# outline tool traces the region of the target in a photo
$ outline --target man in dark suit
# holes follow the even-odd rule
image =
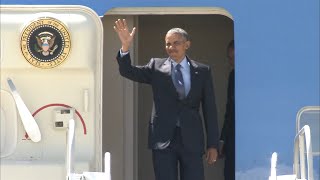
[[[227,57],[232,68],[231,72],[229,74],[228,86],[227,99],[226,110],[225,115],[225,119],[223,127],[220,138],[220,148],[219,152],[222,157],[223,155],[225,159],[224,174],[225,180],[235,180],[235,80],[234,61],[235,55],[234,42],[233,40],[229,42],[227,49]]]
[[[206,157],[209,164],[213,164],[216,160],[217,156],[217,149],[219,138],[215,100],[210,67],[189,59],[186,55],[186,50],[190,47],[190,43],[188,35],[183,29],[178,28],[170,29],[166,35],[165,40],[166,50],[169,56],[168,58],[152,58],[148,64],[144,66],[133,66],[130,59],[129,48],[135,33],[135,27],[130,33],[125,20],[118,19],[115,23],[114,29],[117,33],[122,44],[122,46],[117,56],[120,74],[125,77],[134,81],[149,84],[152,86],[154,104],[149,125],[149,139],[148,145],[152,152],[153,163],[156,180],[177,180],[178,174],[178,162],[180,169],[180,180],[204,180],[204,175],[202,155],[204,154],[204,136],[203,125],[199,111],[201,103],[207,137],[207,153]]]

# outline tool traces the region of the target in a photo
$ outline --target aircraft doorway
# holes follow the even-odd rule
[[[138,19],[138,64],[145,64],[153,57],[166,57],[164,38],[167,31],[174,27],[180,27],[186,30],[191,37],[191,47],[188,53],[190,58],[206,64],[210,65],[212,69],[219,117],[219,124],[222,128],[223,121],[224,109],[225,109],[227,80],[229,69],[228,63],[226,59],[226,48],[228,43],[233,37],[233,21],[226,16],[216,15],[164,15],[162,16],[139,16]],[[154,179],[153,174],[151,155],[151,151],[147,149],[148,125],[148,121],[150,116],[152,105],[152,95],[151,88],[147,85],[139,84],[138,87],[138,164],[138,179],[143,180],[147,180]],[[206,175],[206,179],[212,179],[223,180],[223,162],[220,161],[214,166],[209,167],[205,165]]]
[[[209,65],[212,68],[220,132],[223,125],[225,108],[227,93],[227,84],[230,67],[226,58],[226,48],[229,42],[234,36],[233,20],[229,17],[219,14],[208,14],[160,15],[122,15],[112,14],[103,17],[104,30],[110,34],[105,33],[104,72],[104,89],[113,93],[108,95],[104,94],[104,119],[112,119],[117,122],[107,122],[103,125],[104,131],[105,142],[103,151],[110,151],[119,162],[111,162],[114,170],[113,177],[119,177],[119,179],[132,179],[146,180],[150,180],[154,179],[151,152],[147,147],[148,127],[152,105],[152,94],[151,89],[148,85],[133,83],[127,80],[121,80],[118,70],[118,66],[115,61],[115,56],[120,47],[116,33],[113,32],[113,24],[119,18],[125,18],[132,29],[134,25],[137,29],[134,42],[130,51],[133,63],[137,65],[143,65],[149,62],[152,57],[167,57],[164,40],[165,35],[168,30],[174,27],[180,27],[186,30],[191,37],[191,47],[187,54],[190,58]],[[219,160],[214,166],[208,166],[205,162],[205,174],[206,180],[214,179],[219,180],[223,180],[223,160]],[[123,113],[111,111],[116,107],[123,111]],[[118,117],[120,122],[116,120]]]

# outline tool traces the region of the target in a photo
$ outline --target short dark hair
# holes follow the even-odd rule
[[[180,28],[173,28],[169,30],[166,35],[169,34],[179,34],[188,41],[190,40],[190,38],[188,34],[184,29]]]

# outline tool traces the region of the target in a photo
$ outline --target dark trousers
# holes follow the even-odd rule
[[[182,143],[181,131],[180,128],[176,128],[175,135],[169,146],[165,149],[161,150],[153,150],[152,153],[153,160],[153,164],[156,180],[178,180],[178,163],[180,170],[180,180],[204,180],[204,171],[203,164],[202,153],[189,152],[189,151],[185,149]]]

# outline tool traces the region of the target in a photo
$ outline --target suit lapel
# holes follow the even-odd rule
[[[169,85],[164,87],[169,87],[169,91],[176,97],[178,98],[178,94],[172,80],[171,74],[172,76],[172,65],[169,58],[163,63],[163,64],[160,69],[165,75],[165,82]],[[190,90],[186,97],[186,99],[191,98],[194,91],[197,87],[197,79],[199,76],[198,66],[195,62],[191,60],[187,57],[188,64],[190,64],[190,81],[191,85]]]
[[[198,67],[199,66],[187,57],[188,62],[190,65],[190,81],[191,85],[190,90],[186,98],[191,98],[194,90],[196,87],[196,85],[198,74],[199,73],[197,69]]]
[[[163,86],[165,87],[169,87],[169,89],[174,95],[174,96],[178,97],[178,94],[172,80],[172,65],[169,58],[163,63],[163,65],[161,67],[161,73],[162,71],[165,75],[165,82],[166,82],[168,86]]]

